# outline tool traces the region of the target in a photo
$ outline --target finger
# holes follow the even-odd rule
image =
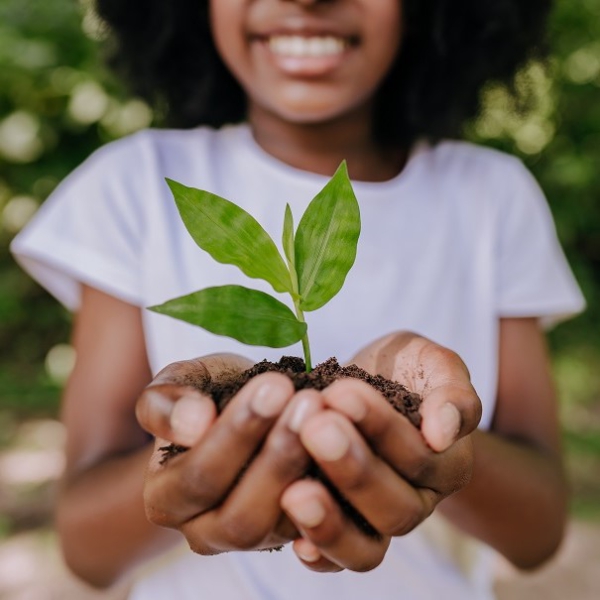
[[[341,509],[333,499],[322,483],[306,479],[294,483],[286,489],[281,499],[282,507],[301,532],[303,537],[317,547],[322,556],[339,567],[361,572],[372,570],[381,563],[389,546],[390,538],[385,536],[379,538],[367,537],[343,514]],[[306,567],[311,569],[311,562],[304,561]]]
[[[192,359],[175,362],[168,365],[159,372],[153,380],[153,384],[164,384],[188,387],[204,392],[208,382],[225,382],[235,378],[239,373],[252,367],[252,361],[239,355],[230,353],[219,353]]]
[[[481,417],[481,403],[473,387],[461,381],[446,383],[432,389],[423,395],[423,400],[420,410],[422,421],[421,429],[424,437],[432,448],[436,451],[441,452],[447,449],[457,440],[471,433],[477,426]]]
[[[430,489],[415,487],[401,477],[383,460],[370,449],[356,429],[345,417],[334,411],[323,411],[307,421],[299,434],[304,445],[328,479],[339,492],[367,521],[379,533],[388,536],[406,535],[429,515],[442,496]]]
[[[264,440],[265,436],[294,394],[294,388],[289,378],[284,375],[275,373],[265,373],[254,378],[238,392],[201,440],[187,452],[173,458],[147,482],[147,504],[154,515],[166,526],[175,527],[221,502],[226,494],[234,485]]]
[[[438,452],[444,451],[457,440],[472,432],[477,426],[481,417],[481,402],[471,383],[469,371],[460,357],[453,351],[423,338],[411,342],[416,346],[421,346],[416,354],[418,358],[416,362],[417,372],[424,374],[417,389],[423,397],[420,411],[422,418],[421,430],[426,440],[433,449]]]
[[[437,451],[442,451],[449,447],[454,441],[472,432],[478,424],[481,417],[481,403],[471,384],[469,372],[461,358],[454,352],[427,339],[410,332],[399,332],[380,339],[367,350],[356,355],[357,364],[372,373],[379,373],[388,378],[406,385],[411,390],[420,394],[423,400],[420,411],[423,418],[422,431],[425,438],[432,448]]]
[[[250,365],[250,361],[239,356],[230,354],[216,354],[200,358],[172,363],[168,365],[157,374],[153,381],[143,392],[136,405],[136,416],[141,426],[152,435],[182,446],[192,446],[199,440],[216,416],[215,404],[204,391],[211,382],[224,381],[235,376]]]
[[[146,388],[136,403],[136,416],[141,426],[147,431],[155,436],[176,444],[188,447],[192,446],[201,438],[217,416],[216,406],[212,399],[192,388],[163,384]]]
[[[185,536],[202,536],[211,547],[220,551],[256,549],[286,543],[298,536],[297,531],[293,530],[293,536],[283,539],[274,537],[274,530],[281,516],[280,499],[284,491],[291,483],[305,475],[311,461],[298,436],[298,432],[304,421],[322,410],[323,404],[320,394],[314,390],[305,390],[296,394],[277,423],[269,433],[267,439],[241,479],[220,506],[186,525]]]
[[[339,572],[344,569],[323,556],[317,547],[311,542],[303,538],[299,538],[293,541],[292,547],[294,552],[301,562],[308,568],[313,571],[322,573],[329,572]]]
[[[466,442],[455,445],[443,453],[437,453],[429,446],[421,432],[396,410],[371,386],[359,380],[343,379],[335,382],[322,392],[325,404],[345,416],[354,423],[376,455],[380,456],[400,475],[416,486],[430,488],[444,496],[456,490],[459,483],[468,481],[472,465],[470,442]]]
[[[293,523],[286,514],[282,511],[280,511],[279,518],[275,526],[274,531],[274,535],[276,539],[290,541],[296,539],[300,535],[297,529]]]

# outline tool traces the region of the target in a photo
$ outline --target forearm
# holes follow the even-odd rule
[[[106,587],[114,582],[135,564],[174,544],[180,537],[178,533],[155,526],[146,519],[142,496],[145,470],[152,452],[152,443],[127,455],[111,458],[63,483],[57,510],[57,525],[67,564],[78,576],[97,587]]]
[[[477,431],[473,434],[474,454],[475,459],[472,480],[468,486],[440,504],[440,510],[453,522],[462,529],[493,547],[504,555],[519,568],[528,569],[537,567],[555,552],[562,539],[566,516],[567,498],[567,488],[562,467],[558,458],[522,442],[509,440],[491,433]]]

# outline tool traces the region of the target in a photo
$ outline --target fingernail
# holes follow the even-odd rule
[[[311,545],[302,545],[302,548],[296,548],[296,555],[304,561],[310,563],[314,563],[321,559],[321,555],[317,548]]]
[[[448,447],[454,441],[460,429],[461,418],[458,409],[452,403],[446,403],[440,408],[438,417],[441,429],[443,439]]]
[[[265,383],[260,386],[254,393],[253,397],[250,404],[252,411],[256,414],[264,418],[271,418],[280,414],[286,404],[287,396],[276,386]]]
[[[303,443],[307,449],[315,458],[327,461],[333,461],[338,460],[346,454],[350,446],[350,441],[346,434],[335,424],[328,424],[316,430],[316,431],[309,436],[307,435],[305,441],[303,438]]]
[[[310,413],[311,402],[306,398],[299,401],[297,405],[294,408],[292,414],[288,423],[288,428],[295,433],[299,433],[301,428],[303,424],[306,420]]]
[[[292,517],[302,526],[309,528],[314,528],[321,524],[325,519],[326,515],[325,510],[321,503],[314,499],[310,499],[294,507],[290,510]]]
[[[206,423],[210,416],[204,402],[195,397],[189,396],[182,396],[175,404],[172,410],[170,418],[170,423],[171,427],[178,437],[178,441],[192,445],[195,443],[203,432]]]
[[[152,411],[157,412],[161,414],[166,416],[170,414],[172,410],[173,406],[173,402],[169,400],[162,394],[154,390],[148,389],[145,393],[146,398],[149,404]]]

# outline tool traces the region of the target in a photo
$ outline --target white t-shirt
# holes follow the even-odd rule
[[[537,316],[550,323],[580,311],[585,303],[562,253],[545,199],[532,177],[516,158],[462,142],[443,142],[435,146],[417,145],[401,175],[382,183],[353,182],[361,211],[362,229],[356,261],[341,292],[326,307],[307,315],[314,363],[335,355],[342,363],[363,346],[390,331],[412,329],[458,352],[466,363],[484,407],[481,427],[489,428],[494,411],[497,377],[499,317]],[[219,264],[194,244],[182,223],[164,177],[213,192],[246,208],[278,242],[281,238],[285,204],[289,202],[296,221],[328,178],[292,168],[267,154],[255,142],[247,125],[212,130],[207,128],[185,131],[147,130],[101,148],[58,188],[12,245],[17,261],[69,308],[77,310],[81,281],[142,308],[206,287],[235,283],[273,293],[267,283],[245,277],[235,267]],[[491,598],[486,552],[478,552],[470,570],[458,569],[456,557],[434,544],[426,525],[406,536],[394,539],[384,563],[371,573],[313,574],[300,565],[289,549],[279,553],[233,553],[208,558],[186,553],[141,581],[133,592],[134,600],[189,599],[375,599]],[[220,351],[236,352],[257,359],[279,359],[282,350],[249,347],[165,316],[144,311],[144,325],[150,365],[155,372],[170,362]],[[292,347],[283,353],[301,355],[301,347]]]

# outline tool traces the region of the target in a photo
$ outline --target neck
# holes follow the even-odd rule
[[[328,176],[332,175],[343,160],[347,161],[350,178],[359,181],[386,181],[396,176],[404,166],[406,153],[398,148],[383,148],[373,140],[370,112],[368,115],[355,113],[331,121],[316,123],[295,123],[284,120],[254,104],[249,111],[249,120],[255,140],[264,150],[276,158],[296,168]]]

